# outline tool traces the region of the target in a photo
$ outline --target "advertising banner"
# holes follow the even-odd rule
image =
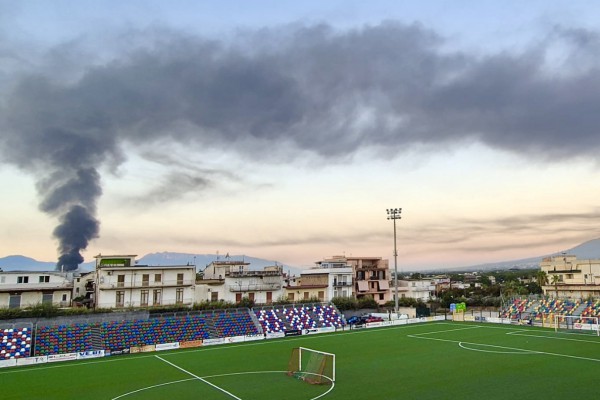
[[[156,351],[160,351],[177,349],[181,346],[180,345],[178,342],[173,342],[171,343],[164,343],[155,345]]]
[[[18,366],[27,365],[40,364],[47,363],[48,361],[48,357],[46,356],[36,356],[38,357],[33,357],[21,358],[17,360],[16,359],[17,363]]]
[[[192,348],[199,347],[203,345],[203,341],[201,340],[193,340],[191,341],[184,341],[179,343],[179,348]]]
[[[67,353],[63,354],[59,354],[49,355],[48,358],[48,363],[75,360],[77,359],[77,353]]]
[[[10,359],[6,360],[0,360],[0,368],[16,366],[17,364],[16,365],[17,360],[15,359]]]
[[[273,332],[271,333],[267,333],[266,335],[266,339],[270,339],[281,338],[285,337],[285,334],[282,332]]]
[[[91,350],[93,351],[89,351],[79,352],[77,354],[77,360],[84,359],[99,358],[104,357],[106,351],[102,350]]]
[[[225,343],[224,338],[217,338],[213,339],[204,339],[203,341],[203,345],[205,346],[222,344]]]

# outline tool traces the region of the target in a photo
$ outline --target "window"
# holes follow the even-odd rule
[[[384,294],[379,294],[379,300],[384,300]]]
[[[237,294],[236,292],[236,303],[240,303],[242,299],[242,294],[238,292]]]
[[[288,293],[288,300],[290,301],[294,301],[294,293]]]
[[[143,306],[148,306],[149,294],[149,290],[141,290],[140,305]]]
[[[50,277],[50,276],[45,275],[43,276],[39,276],[39,283],[49,283]]]
[[[62,297],[62,302],[66,302],[67,300],[67,294],[63,294]]]
[[[248,296],[250,301],[254,301],[255,299],[255,293],[248,293]]]
[[[162,291],[159,289],[157,289],[153,291],[153,305],[160,305],[161,303]]]
[[[310,292],[304,292],[304,299],[307,300],[310,298],[309,293]]]
[[[211,301],[216,301],[220,300],[218,298],[218,292],[213,292],[215,291],[211,292]]]
[[[46,292],[42,294],[42,304],[52,304],[53,300],[53,294],[51,293],[46,293]]]
[[[266,291],[266,302],[267,304],[271,304],[272,302],[272,292],[268,291],[267,293]]]
[[[184,275],[183,273],[178,273],[177,276],[177,285],[183,285]]]
[[[124,287],[125,277],[125,275],[118,275],[117,278],[117,287]]]
[[[318,298],[320,301],[324,301],[325,296],[324,295],[324,291],[319,291],[318,294]]]
[[[122,307],[124,306],[124,302],[125,292],[123,291],[116,291],[116,307]]]
[[[149,274],[143,274],[142,277],[142,286],[146,287],[149,286]]]
[[[162,280],[162,275],[160,274],[155,274],[154,278],[154,282],[156,283],[160,283]]]
[[[183,299],[184,289],[182,288],[177,288],[176,291],[176,304],[181,304],[183,303]]]
[[[20,284],[28,283],[29,277],[27,276],[18,276],[17,279],[17,283]]]

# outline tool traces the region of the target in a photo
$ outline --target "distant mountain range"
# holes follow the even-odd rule
[[[196,265],[199,272],[213,261],[220,260],[244,261],[250,263],[250,268],[254,270],[261,269],[266,266],[279,265],[283,266],[284,271],[299,275],[302,268],[281,264],[274,261],[242,255],[225,256],[216,254],[196,254],[165,252],[147,254],[139,259],[138,264],[155,266],[166,265]],[[476,271],[507,270],[513,268],[523,269],[528,268],[537,268],[542,258],[557,254],[557,253],[530,258],[454,268],[436,269],[436,271]],[[13,255],[0,258],[0,268],[5,271],[50,271],[55,269],[56,262],[38,261],[32,258],[20,255]],[[579,259],[600,259],[600,237],[583,243],[563,252],[575,256]],[[94,269],[95,261],[81,264],[78,271],[87,272]],[[428,272],[426,271],[414,271],[418,272]]]
[[[236,255],[226,256],[215,254],[195,254],[164,252],[159,253],[150,253],[138,259],[138,264],[155,266],[166,265],[196,265],[198,271],[201,271],[213,261],[218,260],[244,261],[250,263],[250,268],[254,270],[261,269],[266,266],[278,265],[283,266],[284,271],[299,274],[300,269],[291,266],[283,265],[274,261],[242,255]],[[50,271],[55,270],[56,262],[39,261],[32,258],[20,255],[13,255],[0,258],[0,268],[5,271]],[[95,268],[95,261],[80,264],[78,271],[83,272],[89,272]]]
[[[600,237],[583,243],[575,247],[556,253],[523,259],[500,262],[490,263],[446,269],[443,271],[462,271],[467,272],[480,271],[507,270],[512,268],[521,269],[539,268],[540,263],[543,258],[564,253],[567,254],[574,255],[579,259],[600,259]]]

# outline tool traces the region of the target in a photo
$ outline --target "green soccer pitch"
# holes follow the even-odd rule
[[[338,399],[559,399],[597,398],[599,391],[595,388],[600,368],[600,337],[588,335],[556,333],[549,329],[494,324],[438,322],[259,341],[165,352],[145,353],[92,360],[0,369],[0,399],[101,399],[106,400],[193,399],[214,400],[239,399],[329,400]],[[312,385],[285,374],[292,349],[300,346],[336,354],[336,382],[332,385]]]

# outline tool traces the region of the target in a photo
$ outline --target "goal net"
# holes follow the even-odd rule
[[[320,351],[302,347],[293,348],[288,366],[288,375],[293,376],[312,384],[332,384],[335,380],[335,354]]]
[[[555,315],[554,318],[554,324],[555,332],[561,332],[580,333],[600,336],[600,326],[598,321],[598,317],[585,317],[577,316]]]

